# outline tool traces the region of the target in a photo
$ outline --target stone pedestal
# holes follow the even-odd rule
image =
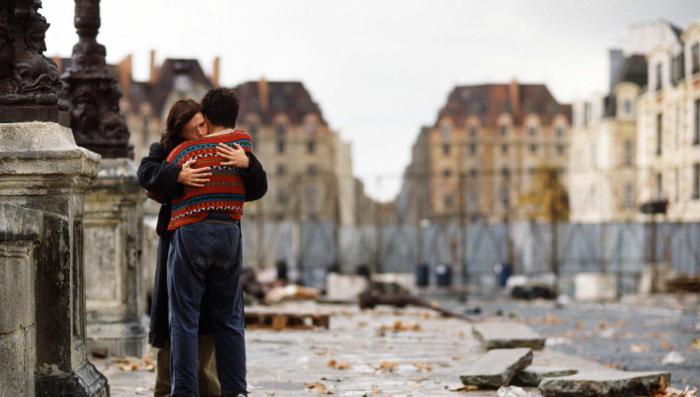
[[[85,213],[84,217],[85,235],[84,253],[85,257],[87,314],[87,334],[89,350],[100,349],[117,356],[127,355],[139,357],[145,353],[147,333],[139,318],[146,313],[142,296],[143,285],[140,262],[143,233],[143,216],[142,203],[145,195],[137,182],[135,166],[130,159],[103,159],[98,168],[98,175],[85,197]]]
[[[3,312],[10,313],[14,310],[18,318],[0,320],[13,336],[2,341],[15,343],[14,347],[0,348],[2,366],[11,360],[24,362],[23,368],[9,364],[9,371],[20,371],[26,376],[24,385],[13,383],[17,378],[7,372],[7,367],[0,366],[1,379],[9,379],[12,388],[29,387],[27,394],[16,394],[6,391],[5,395],[101,397],[110,395],[107,380],[87,359],[86,353],[83,242],[83,203],[85,191],[95,177],[99,156],[75,145],[71,130],[52,122],[0,123],[0,197],[3,204],[27,209],[14,215],[4,214],[2,222],[5,229],[13,228],[3,244],[4,257],[15,256],[2,262],[0,291],[17,294],[7,301],[3,295]],[[32,257],[29,242],[37,241]],[[26,383],[27,379],[35,384],[33,392]],[[21,222],[27,229],[17,229]]]
[[[34,282],[36,274],[36,265],[33,251],[42,233],[42,224],[43,220],[41,212],[0,203],[0,301],[4,307],[0,311],[0,395],[34,396],[34,378],[33,374],[36,362],[35,335],[35,313]]]

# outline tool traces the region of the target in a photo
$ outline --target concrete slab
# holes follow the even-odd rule
[[[490,321],[474,324],[472,330],[474,336],[481,342],[485,349],[489,350],[494,349],[521,348],[529,348],[537,350],[541,350],[545,344],[545,339],[529,327],[525,325],[517,323],[500,321]]]
[[[576,374],[578,370],[570,368],[539,366],[532,365],[515,375],[512,382],[512,385],[537,387],[544,378],[555,377],[568,376]]]
[[[473,385],[482,388],[497,388],[509,384],[515,375],[531,364],[533,357],[532,350],[528,348],[518,348],[514,349],[494,349],[481,356],[459,376],[464,385]]]
[[[661,386],[670,384],[670,374],[663,372],[627,372],[611,370],[586,371],[570,376],[544,379],[540,384],[539,388],[544,397],[586,397],[590,396],[611,397],[634,395],[651,395],[653,391],[658,390]]]

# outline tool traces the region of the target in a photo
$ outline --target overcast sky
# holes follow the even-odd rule
[[[410,160],[410,149],[421,126],[435,122],[436,114],[454,85],[510,81],[514,76],[522,82],[546,83],[559,102],[568,102],[605,89],[607,78],[607,48],[620,45],[627,24],[663,17],[683,28],[700,17],[700,0],[489,0],[390,0],[342,1],[320,0],[258,0],[254,1],[212,0],[103,0],[101,4],[102,26],[97,40],[106,46],[108,62],[116,62],[131,52],[134,57],[135,79],[147,78],[149,49],[156,49],[159,62],[168,57],[198,58],[208,74],[214,55],[222,56],[222,84],[233,85],[265,76],[269,80],[301,80],[311,92],[332,127],[353,144],[353,169],[375,197],[389,198],[398,191],[401,173]],[[77,37],[73,25],[73,0],[45,0],[43,13],[52,25],[47,34],[47,55],[69,56]]]

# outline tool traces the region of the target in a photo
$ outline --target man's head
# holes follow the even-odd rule
[[[238,96],[235,90],[228,88],[216,88],[209,91],[202,99],[203,114],[206,119],[208,125],[211,133],[212,127],[234,128],[237,120],[239,108],[239,103]]]

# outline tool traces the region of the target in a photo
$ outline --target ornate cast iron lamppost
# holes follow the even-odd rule
[[[129,134],[124,117],[119,112],[119,100],[122,95],[118,87],[116,79],[109,73],[105,61],[106,50],[96,39],[100,25],[99,0],[76,0],[74,22],[80,41],[73,47],[72,64],[62,76],[65,86],[65,98],[70,104],[70,117],[75,138],[78,145],[100,154],[104,158],[133,158],[133,148],[129,146]]]

